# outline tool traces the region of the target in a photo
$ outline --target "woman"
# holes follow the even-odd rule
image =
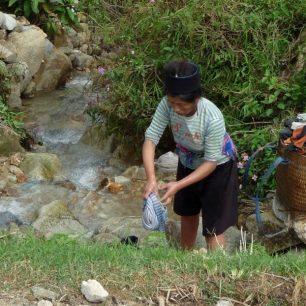
[[[195,64],[187,61],[173,61],[165,66],[166,75],[165,82],[165,88],[166,96],[162,99],[157,108],[152,121],[145,133],[145,140],[143,146],[143,161],[147,177],[147,182],[144,193],[146,199],[151,192],[159,193],[155,175],[154,162],[155,149],[167,125],[170,124],[179,157],[179,162],[177,172],[177,181],[165,184],[159,189],[164,189],[165,193],[161,201],[168,204],[174,196],[174,212],[181,216],[181,248],[186,249],[191,249],[195,243],[199,221],[200,212],[202,211],[203,234],[206,240],[208,251],[225,245],[224,231],[237,222],[237,206],[238,180],[236,160],[236,149],[225,129],[225,125],[223,115],[216,105],[201,96],[201,88],[199,70]]]

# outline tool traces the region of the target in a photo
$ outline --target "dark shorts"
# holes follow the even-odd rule
[[[218,165],[214,171],[208,177],[177,192],[174,199],[174,212],[181,216],[189,216],[198,215],[202,209],[203,225],[203,235],[205,236],[220,235],[229,227],[237,223],[238,211],[237,203],[238,193],[238,171],[236,161],[231,160],[221,165]],[[179,162],[177,173],[177,180],[179,180],[190,174],[193,170],[185,167]]]

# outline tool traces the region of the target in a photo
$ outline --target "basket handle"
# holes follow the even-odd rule
[[[267,169],[265,173],[261,178],[258,184],[256,189],[257,189],[255,197],[253,197],[253,201],[254,200],[256,205],[255,210],[257,224],[258,224],[260,228],[262,225],[262,220],[260,212],[260,204],[259,200],[261,199],[260,194],[261,187],[267,182],[271,175],[274,169],[275,169],[281,164],[287,164],[288,162],[288,160],[281,156],[278,156],[270,165],[268,169]]]
[[[272,149],[272,150],[276,149],[277,145],[274,143],[269,143],[259,148],[250,156],[245,165],[245,171],[243,176],[242,185],[244,187],[248,184],[248,180],[249,172],[251,165],[254,159],[262,152],[266,149]]]
[[[271,164],[259,181],[258,186],[257,184],[256,192],[255,196],[250,197],[255,203],[255,212],[257,225],[260,232],[263,232],[263,224],[261,215],[260,210],[260,200],[264,198],[260,194],[261,187],[266,183],[272,174],[273,170],[277,168],[281,164],[288,164],[288,160],[281,156],[278,156]],[[250,168],[252,162],[263,150],[267,149],[275,149],[277,145],[272,143],[269,143],[262,147],[261,147],[253,153],[249,159],[246,164],[245,171],[243,179],[243,186],[247,186],[246,185],[248,181],[248,176]],[[281,234],[288,231],[287,227],[278,232],[263,235],[268,238],[272,238]]]

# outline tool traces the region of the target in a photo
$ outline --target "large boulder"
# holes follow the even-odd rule
[[[45,153],[27,153],[23,161],[20,165],[20,167],[22,170],[30,180],[47,181],[61,181],[65,179],[62,166],[58,158],[55,154]]]
[[[32,225],[34,229],[35,229],[49,238],[56,234],[66,234],[75,236],[76,235],[83,235],[87,232],[84,226],[83,226],[75,219],[65,203],[60,200],[56,200],[47,205],[46,205],[39,209],[38,217]]]
[[[17,61],[25,62],[29,66],[30,73],[21,84],[21,89],[23,92],[31,81],[32,77],[36,74],[40,67],[43,60],[44,60],[45,56],[48,51],[48,48],[51,48],[49,41],[46,39],[47,35],[39,28],[35,26],[24,27],[25,30],[21,32],[13,32],[9,34],[7,40],[14,45],[15,45],[17,53]]]
[[[20,137],[17,133],[7,126],[3,125],[0,124],[0,155],[8,156],[14,153],[19,152],[23,152],[24,148],[20,145]]]
[[[105,242],[109,242],[109,234],[113,235],[114,243],[119,239],[128,243],[129,238],[133,239],[132,237],[137,240],[137,243],[141,245],[146,242],[146,238],[151,233],[144,228],[140,217],[128,216],[130,217],[113,217],[109,218],[103,222],[101,226],[95,231],[95,235],[92,240],[102,243]]]
[[[50,54],[46,57],[39,70],[35,76],[34,81],[36,84],[35,90],[39,92],[40,91],[51,91],[55,89],[60,85],[65,84],[67,77],[72,69],[72,65],[70,59],[61,51],[57,49],[53,48]]]

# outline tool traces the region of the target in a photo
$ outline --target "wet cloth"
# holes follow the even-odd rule
[[[144,200],[143,214],[142,218],[142,222],[145,229],[154,231],[155,230],[161,231],[165,231],[165,225],[167,218],[167,209],[160,201],[156,194],[152,192],[148,197],[148,198]]]

